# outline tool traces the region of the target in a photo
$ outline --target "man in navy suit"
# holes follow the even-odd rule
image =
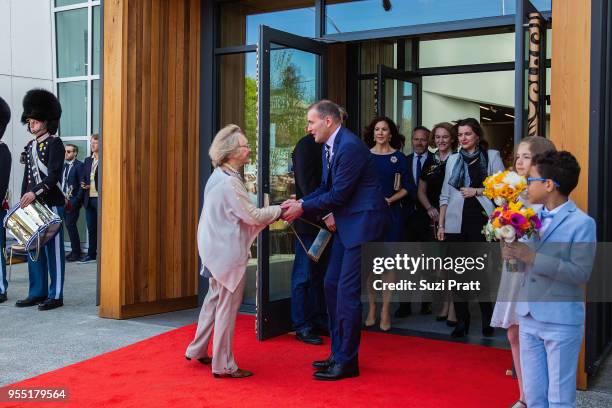
[[[323,100],[312,105],[308,111],[308,131],[318,143],[325,144],[322,154],[323,166],[322,182],[319,188],[299,201],[287,200],[282,206],[285,211],[283,218],[290,223],[303,214],[310,216],[323,215],[327,225],[334,234],[330,257],[324,284],[332,344],[330,356],[325,360],[313,362],[313,366],[319,370],[313,376],[320,380],[337,380],[359,375],[358,354],[360,339],[362,310],[361,301],[361,244],[381,240],[390,221],[390,214],[380,186],[376,168],[369,150],[359,138],[341,125],[341,114],[337,105],[331,101]]]
[[[418,199],[417,195],[418,189],[418,185],[421,175],[422,169],[432,161],[432,157],[428,150],[430,135],[430,130],[423,126],[418,126],[413,129],[411,141],[413,153],[407,155],[409,182],[407,189],[409,193],[404,202],[406,210],[405,218],[406,220],[406,235],[409,242],[425,242],[430,241],[433,234],[433,230],[431,226],[431,220],[425,209]],[[411,302],[400,302],[399,307],[394,314],[397,318],[404,318],[411,314]],[[421,302],[421,314],[431,314],[431,302]]]
[[[78,147],[73,144],[65,144],[65,161],[62,173],[62,179],[61,184],[63,193],[66,198],[65,215],[65,224],[71,243],[71,253],[66,256],[66,262],[73,262],[81,259],[81,255],[80,239],[77,226],[81,204],[79,200],[81,196],[80,191],[81,189],[80,184],[83,168],[83,163],[76,158],[78,153]]]

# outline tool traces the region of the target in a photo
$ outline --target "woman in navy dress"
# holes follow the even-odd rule
[[[379,117],[372,120],[364,132],[363,137],[371,152],[376,166],[384,196],[391,209],[392,222],[385,237],[385,242],[404,242],[404,227],[403,212],[401,206],[401,201],[408,193],[407,189],[408,183],[408,166],[407,159],[401,150],[404,138],[399,132],[395,123],[387,117]],[[390,307],[391,292],[384,291],[382,297],[382,305],[380,327],[385,332],[391,328]],[[368,279],[368,288],[369,310],[365,325],[372,326],[376,323],[376,309],[375,294],[372,284],[374,278],[372,274]],[[386,282],[392,282],[394,277],[392,272],[386,272],[381,278]]]

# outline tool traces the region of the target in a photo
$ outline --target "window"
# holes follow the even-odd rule
[[[56,36],[57,58],[57,73],[58,77],[82,76],[87,74],[87,52],[88,24],[87,8],[83,8],[73,10],[58,12],[56,14]]]
[[[271,6],[269,2],[264,2],[260,5],[252,1],[245,0],[237,2],[222,3],[220,7],[219,20],[220,20],[219,29],[220,46],[224,47],[253,44],[257,43],[259,36],[259,26],[264,25],[301,36],[310,37],[315,37],[315,6],[313,0],[307,8],[303,6],[309,2],[301,0],[289,0],[278,2],[278,6]]]
[[[62,106],[62,116],[60,121],[59,134],[65,144],[73,144],[79,147],[78,159],[82,160],[89,155],[89,141],[92,133],[98,133],[100,129],[100,108],[101,32],[101,9],[99,0],[55,0],[52,18],[54,25],[54,42],[55,48],[54,79],[57,95]],[[85,218],[81,213],[78,227],[81,239],[86,243]],[[64,237],[68,241],[68,233]]]
[[[390,0],[391,8],[385,11],[381,0],[358,0],[354,1],[340,0],[332,0],[326,5],[325,28],[326,34],[334,34],[433,23],[510,15],[515,13],[515,0],[460,0],[411,1],[395,0]],[[551,0],[532,0],[533,5],[541,11],[551,10]]]

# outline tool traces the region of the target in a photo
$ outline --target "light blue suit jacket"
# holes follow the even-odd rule
[[[516,311],[521,316],[531,315],[536,321],[561,324],[583,324],[585,316],[584,301],[584,292],[583,285],[588,282],[593,266],[595,254],[596,231],[595,220],[576,207],[574,201],[570,201],[556,214],[540,239],[533,240],[530,244],[536,251],[535,263],[528,270],[519,294]],[[578,301],[571,301],[567,299],[575,299]]]

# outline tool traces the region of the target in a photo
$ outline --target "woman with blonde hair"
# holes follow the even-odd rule
[[[251,203],[241,175],[241,169],[249,160],[250,147],[243,131],[236,125],[227,125],[217,133],[208,152],[215,169],[205,185],[204,202],[198,228],[198,248],[202,266],[201,274],[209,278],[209,288],[200,313],[195,337],[187,348],[185,356],[188,361],[194,358],[203,364],[212,364],[212,372],[215,377],[241,378],[251,376],[252,372],[239,369],[235,361],[232,348],[236,317],[242,300],[246,280],[245,273],[252,243],[260,231],[280,217],[282,209],[277,205],[259,209]],[[208,356],[208,345],[214,329],[212,352],[212,358]]]
[[[520,354],[518,316],[516,312],[516,300],[525,274],[508,272],[504,263],[502,269],[502,274],[498,291],[498,299],[495,305],[490,325],[507,329],[507,336],[510,343],[515,371],[518,379],[519,391],[519,398],[510,408],[526,408],[522,379],[522,372],[520,360]],[[531,165],[532,158],[537,155],[549,151],[556,151],[554,144],[549,140],[540,136],[532,136],[522,139],[516,149],[514,163],[514,169],[521,176],[527,176]],[[519,198],[525,205],[533,208],[537,211],[541,210],[541,205],[529,203],[525,196],[526,190]]]
[[[439,200],[445,175],[446,164],[448,157],[457,150],[458,144],[458,140],[452,124],[447,122],[442,122],[435,125],[432,130],[430,136],[430,146],[437,149],[431,161],[427,161],[422,170],[418,186],[418,190],[417,197],[427,212],[433,226],[431,241],[437,240],[435,228],[439,222]],[[449,326],[456,324],[456,319],[452,299],[452,291],[445,291],[442,309],[436,318],[437,321],[446,321]]]

